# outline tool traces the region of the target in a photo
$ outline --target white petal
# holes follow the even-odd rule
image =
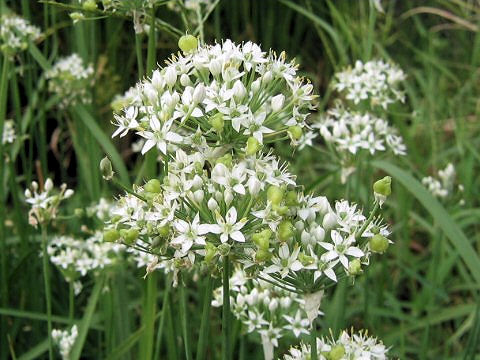
[[[228,211],[226,215],[225,219],[227,223],[232,225],[236,223],[237,217],[237,212],[235,207],[231,207]]]
[[[239,231],[235,231],[229,235],[234,240],[238,242],[245,242],[245,238],[243,234]]]

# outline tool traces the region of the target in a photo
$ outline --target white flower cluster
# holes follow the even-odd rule
[[[256,45],[250,42],[237,46],[228,39],[221,44],[201,46],[194,52],[172,58],[165,68],[153,72],[151,79],[146,79],[128,92],[128,102],[120,113],[116,114],[114,123],[117,128],[113,135],[125,136],[131,129],[146,140],[142,150],[145,153],[156,146],[165,157],[169,144],[189,148],[198,144],[229,144],[236,149],[243,149],[252,154],[264,144],[289,135],[293,142],[299,139],[314,98],[312,94],[313,86],[296,75],[296,66],[294,62],[286,63],[284,53],[277,57],[272,51],[267,55]]]
[[[43,189],[39,187],[38,183],[34,181],[31,184],[31,190],[26,188],[25,193],[26,202],[30,204],[31,208],[28,214],[29,216],[29,223],[36,228],[38,224],[44,224],[55,218],[56,216],[59,204],[64,200],[72,196],[74,192],[73,190],[67,188],[67,184],[62,184],[59,192],[54,189],[52,179],[47,179],[44,184]]]
[[[2,138],[2,143],[3,145],[12,143],[15,141],[16,137],[15,129],[13,120],[6,120],[4,124]]]
[[[26,20],[16,15],[10,14],[3,14],[0,19],[0,48],[3,54],[10,56],[14,55],[19,52],[25,50],[28,46],[28,41],[38,41],[42,34],[39,28],[31,24]]]
[[[381,341],[373,337],[369,337],[367,332],[362,331],[350,334],[346,331],[342,331],[338,339],[330,338],[317,338],[317,343],[318,359],[322,360],[388,360],[388,349]],[[311,350],[309,345],[301,343],[299,348],[291,348],[288,354],[284,356],[283,360],[307,360],[311,359]]]
[[[346,99],[352,101],[355,105],[367,100],[372,108],[379,105],[385,109],[391,104],[397,101],[404,102],[404,93],[398,88],[400,83],[406,78],[405,74],[397,65],[379,60],[374,60],[364,63],[358,60],[353,68],[349,68],[335,75],[335,80],[333,85],[334,89],[341,93],[344,93]]]
[[[291,281],[293,289],[308,292],[325,284],[324,276],[333,281],[337,281],[337,274],[346,273],[353,275],[361,273],[361,264],[368,264],[370,253],[368,241],[361,241],[356,233],[365,222],[365,217],[358,211],[356,206],[344,201],[337,202],[333,210],[326,198],[304,195],[296,185],[293,177],[284,166],[272,155],[267,155],[232,158],[230,153],[220,156],[218,152],[223,150],[204,147],[203,151],[188,155],[181,150],[177,150],[176,157],[169,162],[168,173],[161,182],[155,179],[136,189],[136,195],[128,194],[120,199],[112,213],[106,236],[111,241],[122,241],[137,248],[167,259],[175,258],[175,268],[191,268],[198,256],[209,264],[217,256],[233,253],[246,267],[265,271],[264,276],[279,279],[283,282]],[[371,237],[379,231],[384,236],[390,235],[386,227],[378,227],[378,222],[369,224],[362,237]],[[302,271],[311,272],[314,283],[301,285]]]
[[[308,334],[308,329],[309,322],[303,308],[303,300],[295,294],[277,287],[265,281],[248,278],[244,270],[237,268],[230,279],[230,297],[231,309],[236,318],[240,320],[247,327],[247,331],[259,333],[262,338],[262,342],[266,340],[274,346],[278,347],[278,341],[289,332],[292,332],[297,338],[302,334]],[[223,305],[223,288],[221,287],[214,291],[214,298],[212,302],[212,306],[219,307]]]
[[[388,122],[370,113],[362,113],[349,110],[340,105],[338,105],[327,112],[326,116],[322,117],[313,127],[318,128],[321,135],[327,143],[333,144],[337,152],[342,153],[348,152],[354,155],[359,151],[366,150],[372,155],[378,152],[387,151],[388,148],[396,155],[406,155],[406,147],[401,136],[400,136],[395,128],[390,126]]]
[[[446,167],[442,170],[439,170],[437,174],[439,178],[435,178],[431,176],[424,177],[422,180],[422,183],[428,190],[434,196],[438,198],[444,199],[452,195],[455,185],[456,177],[456,173],[454,165],[452,163],[448,163]],[[459,184],[458,188],[461,193],[463,190],[463,186]]]
[[[51,334],[53,340],[57,345],[59,349],[60,354],[63,360],[68,360],[70,357],[70,352],[73,347],[78,336],[78,329],[76,325],[73,325],[70,331],[66,330],[53,329]]]
[[[48,244],[47,252],[51,262],[61,271],[67,282],[75,282],[81,277],[85,276],[89,273],[103,269],[117,261],[120,253],[124,250],[124,246],[120,244],[114,244],[103,241],[103,233],[97,232],[86,239],[75,238],[68,236],[57,236],[52,238]]]
[[[46,77],[49,81],[49,91],[60,96],[60,106],[63,108],[80,103],[91,103],[91,95],[89,89],[93,84],[94,80],[94,68],[90,65],[86,66],[81,57],[77,54],[73,54],[69,56],[58,60],[51,69],[46,72]]]

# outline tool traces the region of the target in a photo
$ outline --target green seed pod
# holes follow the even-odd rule
[[[256,233],[252,235],[252,239],[255,244],[260,248],[258,249],[268,250],[269,248],[269,238],[265,236],[260,232],[261,233]]]
[[[211,263],[214,258],[216,254],[217,248],[211,243],[207,242],[205,246],[206,252],[206,253],[204,258],[206,263]]]
[[[349,274],[354,276],[360,274],[362,271],[361,267],[361,263],[359,259],[354,259],[349,263],[349,267],[348,270]]]
[[[75,210],[74,208],[74,215],[77,217],[82,217],[85,213],[84,209],[80,208],[76,208]]]
[[[221,163],[228,167],[231,167],[232,165],[232,155],[229,153],[228,153],[223,156],[217,159],[217,163]]]
[[[328,359],[331,360],[338,360],[342,359],[345,354],[345,348],[342,346],[344,345],[337,345],[333,347],[328,354]]]
[[[144,189],[146,192],[155,193],[160,193],[161,191],[161,184],[159,180],[157,179],[151,179],[145,184]]]
[[[287,241],[293,236],[294,232],[293,230],[294,228],[291,222],[287,220],[284,220],[279,224],[278,229],[278,238],[281,242],[285,242]]]
[[[247,141],[246,152],[247,155],[254,155],[262,146],[257,139],[253,137],[249,137]]]
[[[302,252],[300,252],[298,256],[298,260],[301,262],[303,266],[307,266],[313,263],[314,258],[310,256],[305,254]]]
[[[373,189],[375,193],[385,196],[389,196],[391,193],[391,177],[389,176],[385,176],[385,177],[375,182],[373,186]]]
[[[187,34],[179,38],[178,44],[179,48],[184,52],[186,53],[191,52],[197,49],[198,45],[198,41],[196,37],[192,35],[188,34]]]
[[[288,206],[283,206],[273,205],[272,207],[273,209],[278,215],[283,216],[287,214],[288,212]]]
[[[222,113],[217,113],[209,118],[209,122],[213,128],[214,128],[217,133],[221,133],[223,131],[224,125],[224,118]]]
[[[370,249],[374,252],[379,253],[383,253],[388,249],[389,245],[388,239],[384,237],[384,236],[380,234],[377,234],[370,238],[369,243]]]
[[[218,251],[221,256],[228,256],[230,252],[231,246],[229,244],[225,243],[222,244],[218,246]]]
[[[288,128],[288,132],[290,135],[294,140],[298,140],[302,137],[303,133],[303,131],[301,127],[297,126],[291,126]]]
[[[284,195],[284,190],[277,186],[273,186],[272,184],[267,190],[267,199],[274,205],[278,205],[282,202]]]
[[[271,259],[272,255],[268,250],[263,249],[259,248],[261,249],[258,249],[255,255],[255,260],[260,263]]]
[[[139,233],[138,229],[132,228],[128,230],[127,231],[125,235],[123,235],[123,236],[125,243],[130,245],[134,243],[137,239],[139,235]]]
[[[292,190],[293,191],[288,191],[286,195],[285,202],[287,206],[296,206],[298,203],[298,199],[297,194],[296,192]]]
[[[165,226],[161,226],[157,227],[157,233],[162,237],[166,237],[168,236],[170,232],[170,228],[169,225],[163,225]]]
[[[82,8],[87,11],[95,11],[97,9],[97,5],[95,0],[88,0],[83,3]]]
[[[106,242],[113,242],[117,241],[120,237],[120,232],[115,229],[110,229],[103,232],[103,240]]]

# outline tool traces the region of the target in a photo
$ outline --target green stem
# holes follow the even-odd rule
[[[206,346],[209,333],[209,328],[210,314],[212,295],[213,279],[210,275],[206,280],[206,285],[204,291],[203,302],[202,315],[200,327],[199,337],[197,347],[197,360],[203,360],[205,357]]]
[[[141,79],[143,78],[144,74],[143,58],[142,49],[141,35],[139,34],[135,34],[135,44],[137,60],[138,72],[138,78]]]
[[[49,269],[49,260],[47,250],[47,230],[46,225],[41,225],[42,244],[43,258],[43,271],[45,290],[45,296],[47,312],[48,337],[49,351],[49,359],[53,360],[52,334],[52,320],[51,297],[51,289]]]
[[[154,359],[159,359],[160,357],[164,325],[165,327],[166,312],[168,309],[168,304],[171,285],[172,279],[167,275],[166,280],[164,295],[162,305],[161,316],[158,327],[157,331],[156,346],[155,345]]]
[[[145,326],[145,331],[140,340],[140,354],[139,358],[144,359],[152,359],[154,349],[154,328],[156,308],[157,282],[157,273],[153,272],[147,278],[146,290],[144,294],[144,300],[142,312],[142,325]]]
[[[375,201],[374,207],[369,216],[369,217],[366,221],[362,226],[359,231],[355,234],[355,238],[358,242],[358,240],[363,234],[367,228],[368,226],[373,220],[380,207],[378,201]]]
[[[74,295],[75,297],[74,290],[74,283],[75,282],[71,281],[69,283],[69,319],[72,320],[74,319]]]
[[[316,332],[315,319],[312,324],[312,328],[310,332],[310,336],[311,354],[311,360],[317,360],[318,358],[318,354],[316,336]]]
[[[223,276],[222,280],[223,284],[223,296],[222,319],[222,360],[230,360],[230,333],[231,329],[230,322],[230,305],[229,282],[230,265],[229,261],[228,256],[223,256]]]
[[[185,353],[185,357],[187,360],[191,360],[192,358],[188,328],[187,319],[187,308],[186,301],[185,284],[181,284],[179,287],[180,303],[180,311],[182,331]]]

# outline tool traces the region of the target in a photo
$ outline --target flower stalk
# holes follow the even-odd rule
[[[42,223],[41,229],[42,245],[42,249],[43,257],[42,255],[43,265],[43,270],[45,293],[45,297],[47,312],[48,341],[49,359],[52,360],[53,358],[53,353],[52,330],[52,319],[51,296],[51,289],[49,267],[49,258],[47,250],[47,225]]]
[[[231,328],[230,319],[230,298],[229,285],[230,263],[227,255],[223,257],[223,275],[222,279],[223,291],[223,296],[222,319],[222,360],[230,360],[230,332]]]

